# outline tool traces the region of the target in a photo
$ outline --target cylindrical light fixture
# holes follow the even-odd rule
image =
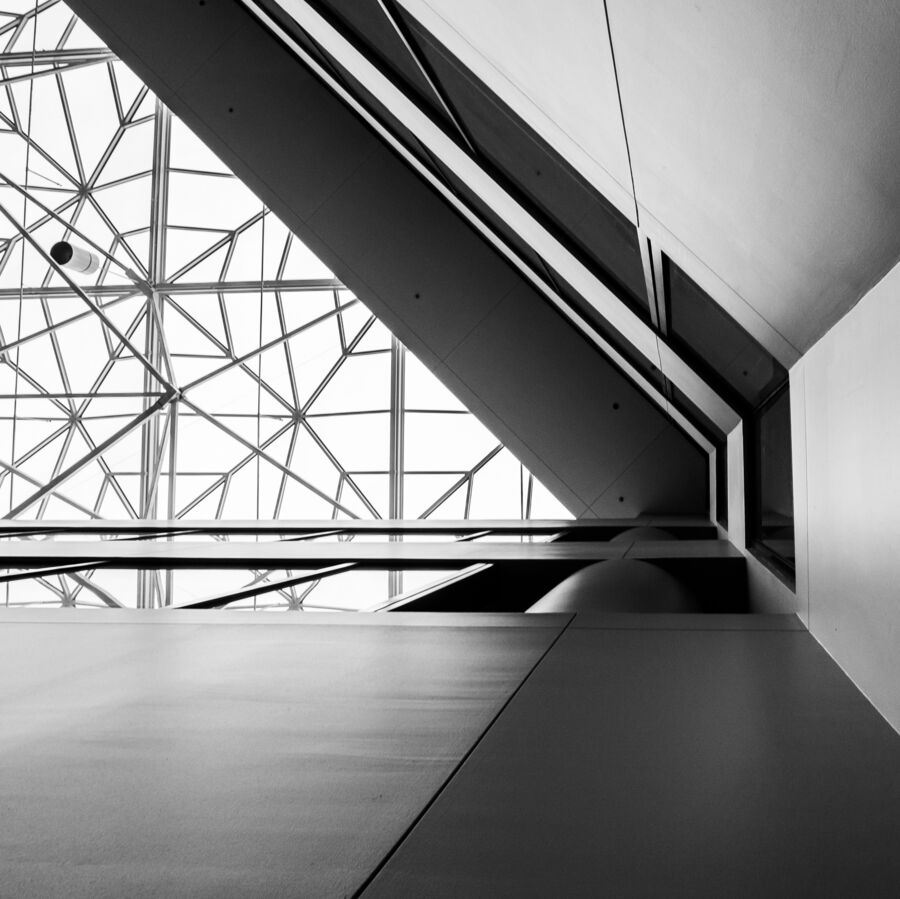
[[[77,247],[66,241],[60,241],[53,245],[50,251],[50,255],[57,264],[81,273],[90,274],[98,270],[100,266],[100,261],[97,255],[87,250]]]

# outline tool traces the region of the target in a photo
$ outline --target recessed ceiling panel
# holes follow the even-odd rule
[[[807,349],[891,267],[900,253],[900,122],[899,9],[895,3],[852,3],[830,0],[695,3],[691,0],[609,0],[609,15],[639,206],[653,218],[800,351]]]
[[[562,0],[551,4],[543,0],[401,0],[402,5],[545,139],[554,146],[626,215],[633,215],[630,177],[603,4],[588,0]]]

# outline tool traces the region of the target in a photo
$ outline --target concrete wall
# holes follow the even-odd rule
[[[900,265],[896,266],[867,296],[810,350],[790,373],[793,422],[795,505],[797,515],[798,603],[806,606],[809,629],[895,728],[900,729],[900,444],[900,353],[896,344],[900,331]]]
[[[881,0],[777,0],[696,2],[692,0],[560,0],[552,5],[538,0],[401,0],[401,4],[631,219],[638,205],[642,230],[783,364],[791,365],[888,271],[900,248],[900,184],[895,175],[900,154],[900,68],[896,64],[900,6]]]

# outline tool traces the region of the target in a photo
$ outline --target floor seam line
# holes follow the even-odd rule
[[[572,614],[569,619],[534,663],[519,683],[502,704],[473,743],[456,764],[434,793],[391,847],[358,888],[352,894],[350,899],[360,899],[377,877],[416,828],[475,751],[500,717],[571,625],[576,616]]]

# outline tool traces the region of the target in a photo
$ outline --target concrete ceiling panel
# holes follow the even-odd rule
[[[158,69],[157,78],[176,91],[233,33],[246,25],[246,16],[236,4],[226,2],[186,3],[181,0],[128,0],[128,3],[104,4],[102,30],[105,41],[124,57],[139,59],[151,65],[161,50],[166,53],[166,65]],[[76,3],[71,5],[79,15],[87,13],[86,21],[91,22],[90,9],[85,10]],[[133,23],[142,22],[142,27],[136,30]],[[176,21],[179,27],[172,27]]]
[[[549,465],[531,450],[517,433],[513,432],[507,423],[497,415],[491,407],[449,368],[441,362],[431,371],[498,439],[503,442],[537,479],[577,518],[592,516],[589,505],[583,502]]]
[[[444,358],[521,279],[490,247],[390,150],[380,149],[361,165],[308,222],[310,228],[364,279],[370,291],[377,295],[437,357]]]
[[[900,65],[900,6],[875,0],[800,0],[792,3],[770,0],[749,4],[740,0],[609,0],[609,17],[634,173],[636,195],[643,217],[652,217],[799,350],[807,349],[889,269],[900,253]]]
[[[339,99],[322,87],[313,74],[299,65],[284,49],[272,47],[272,41],[261,28],[253,27],[242,27],[180,88],[179,98],[194,110],[201,110],[207,124],[227,148],[255,170],[255,175],[289,203],[293,214],[305,220],[324,204],[380,144],[363,123],[349,113]],[[247,61],[253,59],[253,78],[248,77]]]
[[[646,303],[646,290],[636,231],[631,221],[616,210],[554,151],[488,90],[424,29],[414,25],[413,35],[477,150],[495,165],[547,216],[597,264],[618,279],[642,305]]]
[[[643,505],[644,497],[651,495],[661,508],[693,508],[697,514],[703,514],[708,510],[697,505],[699,492],[694,485],[707,476],[707,455],[691,448],[690,454],[685,454],[682,437],[671,424],[644,450],[613,484],[609,486],[591,505],[591,515],[598,517],[655,515],[656,508]],[[689,478],[670,477],[673,470],[690,472]]]
[[[474,385],[487,406],[495,410],[536,456],[566,474],[566,484],[588,506],[631,466],[637,457],[668,427],[658,410],[553,311],[530,286],[523,285],[508,296],[445,361],[462,381]],[[684,466],[680,455],[673,455],[670,473],[684,480],[686,489],[696,498],[705,496],[705,469],[701,466]],[[653,507],[656,497],[638,492],[634,499],[638,506]],[[699,453],[679,434],[689,453]]]
[[[400,0],[403,6],[536,131],[549,142],[629,218],[634,215],[630,173],[603,4],[590,0],[559,0],[551,5],[544,0]]]

